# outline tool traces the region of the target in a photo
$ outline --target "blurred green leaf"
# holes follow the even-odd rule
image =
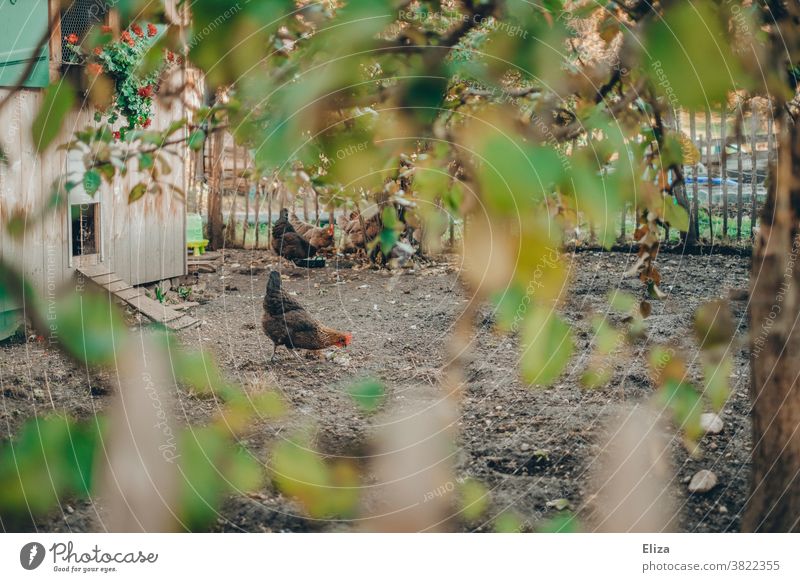
[[[114,363],[117,351],[125,349],[126,329],[123,316],[116,306],[111,303],[107,295],[95,290],[88,289],[82,293],[72,293],[64,296],[58,300],[52,310],[43,315],[51,325],[54,336],[69,354],[80,362],[85,362],[92,365],[110,365]]]
[[[646,32],[646,46],[651,74],[656,88],[669,100],[677,99],[680,104],[690,109],[703,109],[709,104],[725,102],[729,91],[748,89],[752,81],[744,74],[738,57],[734,51],[717,7],[708,2],[677,2],[667,8],[663,17],[656,19]]]
[[[371,412],[377,409],[383,401],[385,397],[385,388],[382,383],[374,379],[366,379],[350,386],[348,392],[353,399],[364,411]]]
[[[696,390],[687,383],[669,379],[665,384],[662,390],[662,396],[664,403],[672,409],[675,422],[678,427],[683,430],[689,440],[693,442],[703,435],[700,420],[702,412],[702,405],[700,397]]]
[[[461,515],[467,521],[474,521],[478,519],[484,514],[488,507],[490,498],[489,493],[485,486],[477,480],[469,478],[462,482],[460,486],[460,495]]]
[[[705,380],[704,391],[704,396],[708,399],[713,411],[718,413],[722,410],[730,395],[729,381],[733,368],[732,360],[729,356],[725,356],[720,360],[716,362],[716,358],[709,358],[703,364],[703,371]]]
[[[129,194],[128,201],[129,204],[134,202],[138,200],[144,196],[146,192],[147,187],[143,182],[139,182],[131,189]]]
[[[247,451],[236,445],[216,427],[195,428],[182,430],[179,462],[182,475],[184,479],[181,492],[181,521],[191,530],[205,529],[218,515],[217,508],[225,495],[255,490],[262,485],[264,476],[261,465]]]
[[[522,352],[521,371],[526,382],[538,385],[550,385],[560,376],[574,351],[574,343],[570,328],[554,311],[543,306],[537,305],[527,311],[522,330]]]
[[[200,150],[203,146],[205,139],[205,132],[200,129],[195,129],[190,135],[188,139],[188,146],[191,150],[196,151]]]
[[[494,527],[495,531],[499,533],[518,533],[522,531],[523,527],[522,522],[516,514],[510,511],[505,511],[498,516],[495,520]]]
[[[34,146],[38,152],[44,151],[53,141],[60,131],[67,113],[72,109],[76,99],[75,92],[70,82],[65,79],[48,86],[45,91],[41,106],[32,124],[31,128]]]
[[[312,517],[323,518],[353,515],[358,503],[358,481],[357,472],[347,463],[341,462],[331,467],[316,453],[310,449],[304,438],[300,437],[296,441],[285,440],[277,444],[273,450],[271,467],[274,481],[282,492],[298,500]]]
[[[558,515],[543,522],[538,525],[537,531],[541,533],[576,533],[580,531],[579,523],[577,517],[568,512],[563,512]]]
[[[83,177],[83,185],[84,189],[88,195],[93,196],[97,192],[101,185],[102,181],[101,175],[94,168],[86,171]]]
[[[506,135],[491,134],[483,143],[480,152],[484,159],[479,178],[484,198],[497,212],[511,214],[529,209],[536,203],[541,201],[552,192],[555,182],[561,177],[562,165],[556,153],[552,148],[542,147],[533,148]]]
[[[628,314],[633,310],[637,303],[637,301],[635,297],[629,293],[616,289],[608,293],[608,300],[612,308],[616,311],[623,314]]]
[[[673,200],[670,196],[664,199],[664,214],[665,220],[672,228],[676,228],[682,232],[687,232],[689,228],[689,216],[686,210],[682,206],[673,203]]]

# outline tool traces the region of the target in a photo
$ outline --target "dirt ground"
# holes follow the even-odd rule
[[[280,349],[275,363],[268,363],[273,347],[260,328],[261,305],[267,273],[275,261],[268,251],[226,251],[224,268],[201,276],[193,298],[201,303],[190,311],[203,325],[180,333],[183,343],[213,351],[227,375],[246,384],[266,382],[278,388],[291,406],[287,419],[252,429],[243,444],[263,459],[270,444],[294,426],[314,425],[318,450],[330,455],[364,455],[375,418],[360,412],[344,389],[353,378],[377,377],[387,385],[387,406],[421,383],[436,384],[445,361],[445,345],[457,317],[471,300],[460,283],[458,257],[440,257],[434,263],[394,272],[331,265],[323,269],[285,268],[285,287],[327,325],[354,332],[352,345],[332,359],[306,359]],[[648,398],[654,389],[642,356],[618,364],[608,388],[586,389],[578,383],[588,351],[591,314],[607,312],[607,292],[617,287],[641,295],[640,283],[623,275],[633,257],[622,253],[583,252],[567,256],[574,281],[564,312],[576,331],[577,353],[564,376],[550,389],[530,389],[518,378],[519,342],[494,330],[492,308],[480,306],[461,410],[457,477],[471,476],[487,485],[492,499],[489,516],[511,509],[529,529],[557,512],[548,502],[566,498],[579,518],[590,495],[589,467],[596,456],[601,425],[618,407]],[[745,300],[729,303],[740,330],[735,348],[731,398],[723,411],[724,429],[720,434],[703,438],[703,457],[690,459],[672,430],[673,491],[679,512],[678,528],[690,532],[739,531],[748,486],[750,438]],[[103,410],[113,396],[108,377],[88,375],[42,343],[18,341],[0,345],[0,424],[5,434],[14,434],[26,417],[55,409],[83,419]],[[749,259],[735,256],[687,256],[663,254],[659,258],[668,298],[654,302],[653,314],[647,319],[647,337],[633,347],[637,350],[656,343],[673,345],[693,360],[697,350],[691,332],[691,313],[701,302],[718,297],[727,298],[730,289],[746,287]],[[338,531],[354,529],[353,523],[307,520],[293,503],[268,486],[256,495],[234,497],[225,503],[213,529],[228,531]],[[90,531],[100,527],[87,501],[73,501],[32,526],[46,531]],[[179,415],[194,423],[203,423],[214,411],[213,402],[182,397]],[[688,495],[688,479],[699,469],[713,469],[720,482],[709,494]],[[470,526],[470,530],[491,531],[491,522]],[[699,381],[699,366],[692,364],[692,372]]]

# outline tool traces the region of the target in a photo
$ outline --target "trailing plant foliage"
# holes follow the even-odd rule
[[[67,50],[71,52],[72,60],[84,65],[90,78],[105,75],[113,81],[113,104],[107,110],[95,114],[98,121],[104,116],[113,126],[121,117],[126,123],[120,133],[137,128],[148,128],[152,122],[153,99],[158,89],[159,78],[167,64],[177,61],[177,57],[171,51],[154,62],[148,53],[153,49],[154,41],[158,34],[158,29],[152,22],[145,25],[134,23],[115,38],[110,27],[103,26],[100,34],[81,39],[74,34],[65,37]]]

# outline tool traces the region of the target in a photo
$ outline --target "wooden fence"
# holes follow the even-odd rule
[[[765,182],[768,166],[776,157],[776,141],[772,119],[755,111],[723,110],[700,113],[675,112],[667,120],[670,129],[684,134],[694,145],[699,155],[694,163],[683,167],[685,182],[683,188],[690,216],[689,242],[707,245],[750,245],[758,213],[766,198]],[[230,134],[216,134],[190,164],[193,183],[188,207],[190,212],[200,212],[208,224],[220,223],[218,238],[224,236],[225,246],[268,249],[271,227],[282,207],[287,206],[305,221],[326,225],[333,211],[320,207],[319,197],[307,187],[292,186],[293,192],[273,176],[256,180],[248,150],[235,144]],[[629,243],[636,228],[633,205],[629,205],[623,212],[616,226],[619,243]],[[580,228],[578,237],[582,243],[592,244],[597,235],[592,228]],[[664,240],[676,244],[682,237],[675,229],[665,229]],[[448,230],[451,238],[462,230],[457,223]],[[218,205],[210,194],[214,189],[220,192]]]
[[[684,192],[689,203],[690,221],[689,241],[715,245],[746,245],[751,243],[759,212],[766,199],[765,183],[769,164],[775,159],[777,143],[772,118],[757,111],[747,112],[725,109],[697,114],[682,112],[672,115],[669,124],[671,128],[688,136],[700,154],[695,163],[682,167],[685,179]],[[627,209],[620,228],[620,239],[627,241],[633,228],[634,220],[633,212]],[[677,242],[680,236],[674,231],[666,233],[665,240]]]

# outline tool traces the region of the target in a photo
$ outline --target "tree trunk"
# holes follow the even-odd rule
[[[217,131],[212,134],[210,146],[210,167],[208,218],[209,236],[210,247],[215,250],[223,248],[224,244],[224,231],[223,226],[221,177],[222,169],[222,143],[223,137],[220,131]]]
[[[752,266],[750,311],[752,424],[753,440],[751,495],[743,518],[743,530],[765,532],[800,532],[800,376],[800,270],[796,264],[800,250],[798,235],[798,220],[800,209],[800,129],[783,118],[778,168],[773,167],[766,204],[761,214],[760,228],[756,236]]]

